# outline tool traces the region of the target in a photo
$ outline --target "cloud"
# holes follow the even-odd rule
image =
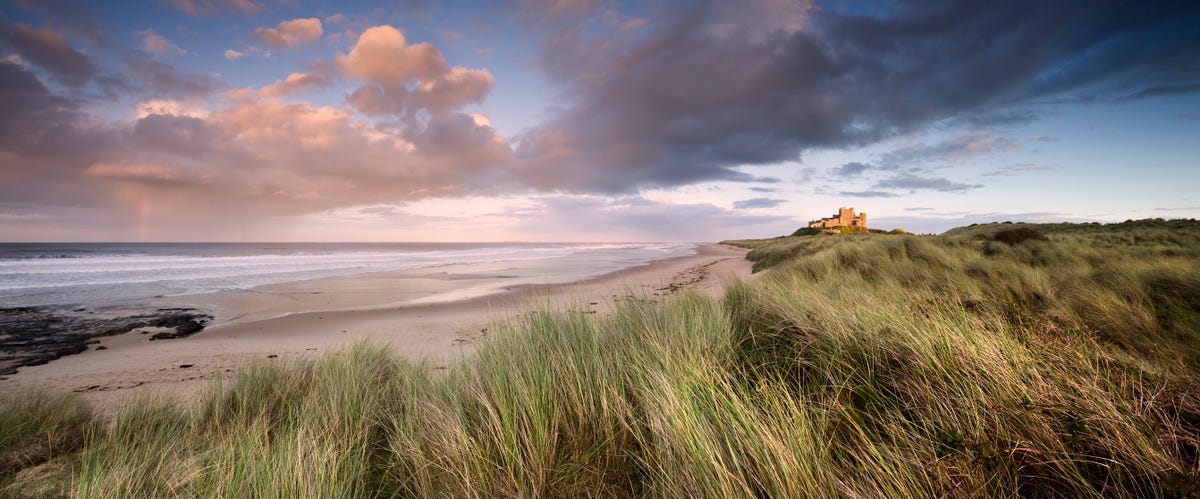
[[[40,207],[61,206],[102,206],[106,195],[91,182],[79,181],[81,169],[97,161],[112,150],[119,141],[119,133],[89,124],[89,115],[83,111],[85,102],[79,98],[56,95],[27,68],[14,62],[0,60],[0,134],[0,198],[6,203],[23,203]]]
[[[215,145],[226,136],[204,117],[179,114],[148,114],[135,122],[128,144],[135,147],[145,157],[150,157],[163,161],[192,162],[220,156],[221,147]]]
[[[410,116],[423,109],[436,114],[456,110],[469,103],[482,101],[493,85],[494,79],[489,71],[449,66],[442,55],[433,45],[426,43],[408,44],[403,34],[391,26],[383,25],[370,28],[363,32],[350,52],[336,57],[335,64],[347,77],[365,81],[369,84],[358,88],[348,98],[348,102],[361,113],[372,116],[395,114],[406,114]]]
[[[750,187],[747,189],[753,192],[768,193],[778,192],[778,189],[765,187],[755,186],[754,187]]]
[[[65,36],[44,26],[36,30],[29,25],[16,23],[2,23],[0,27],[0,40],[10,46],[25,59],[47,71],[58,81],[68,86],[79,87],[88,83],[96,72],[96,68],[91,58],[72,48]]]
[[[1000,169],[982,174],[985,176],[1007,176],[1022,172],[1043,171],[1053,170],[1055,168],[1049,165],[1028,163],[1017,163],[1008,165]]]
[[[629,31],[637,29],[645,26],[648,20],[644,18],[634,18],[626,21],[620,24],[619,29],[621,31]]]
[[[65,205],[87,208],[111,230],[114,237],[123,237],[122,226],[133,227],[144,206],[152,206],[165,231],[223,227],[371,202],[399,202],[432,197],[497,192],[514,187],[509,179],[495,177],[496,165],[503,164],[509,156],[507,141],[488,126],[486,118],[454,112],[433,115],[417,126],[376,126],[343,109],[275,99],[247,99],[214,105],[202,95],[193,100],[143,100],[132,124],[102,122],[82,111],[80,101],[54,95],[31,71],[14,62],[0,61],[0,153],[7,159],[0,163],[0,198],[10,203],[34,203],[42,207]],[[281,93],[319,83],[302,73],[265,87],[265,94]]]
[[[734,209],[744,209],[767,208],[775,207],[787,201],[783,199],[765,198],[754,198],[746,200],[733,202]]]
[[[879,158],[879,163],[888,167],[906,167],[931,162],[953,161],[958,162],[1002,151],[1017,150],[1020,146],[1018,141],[1004,137],[999,137],[987,132],[970,132],[960,134],[933,145],[919,144],[903,147],[884,154]]]
[[[243,58],[252,56],[266,58],[270,58],[273,54],[272,50],[253,45],[243,45],[238,48],[231,48],[224,51],[223,56],[228,60],[237,60]]]
[[[512,232],[536,240],[561,240],[564,236],[576,240],[658,241],[714,241],[731,238],[754,237],[768,237],[791,232],[798,224],[789,217],[766,215],[752,215],[725,209],[706,203],[671,204],[654,202],[639,196],[627,196],[556,195],[537,198],[541,209],[528,213]]]
[[[82,2],[75,0],[15,0],[10,3],[28,11],[35,12],[43,17],[48,25],[54,26],[62,32],[91,43],[101,44],[104,42],[103,29],[100,23],[101,16],[93,9],[91,2]]]
[[[154,59],[141,52],[131,51],[124,55],[123,62],[128,73],[128,80],[122,83],[138,91],[157,97],[178,97],[189,98],[204,97],[226,88],[226,84],[217,76],[184,72],[169,64]]]
[[[263,10],[263,6],[250,0],[170,0],[171,4],[190,15],[200,17],[208,17],[226,11],[237,11],[246,14],[255,14]]]
[[[1126,97],[1127,100],[1162,96],[1190,94],[1200,92],[1200,82],[1163,85],[1158,85],[1143,89]]]
[[[254,30],[253,37],[279,50],[285,50],[305,46],[320,40],[323,33],[321,21],[316,18],[305,18],[281,22],[274,28],[259,28]]]
[[[885,191],[873,190],[866,190],[862,191],[842,191],[838,194],[844,196],[857,197],[880,198],[886,198],[897,197],[897,194]]]
[[[4,150],[30,153],[39,150],[53,151],[57,143],[56,138],[68,134],[61,133],[72,128],[74,122],[82,119],[83,115],[79,110],[80,103],[73,99],[52,95],[45,85],[30,71],[22,65],[7,61],[0,61],[0,107],[4,110],[0,115],[0,144]]]
[[[941,177],[927,177],[909,173],[902,173],[880,181],[872,186],[877,189],[904,189],[912,191],[925,190],[931,190],[943,192],[962,192],[982,187],[982,185],[974,184],[957,183]]]
[[[258,96],[267,97],[277,97],[291,94],[308,88],[329,86],[329,82],[327,78],[321,75],[306,73],[292,73],[283,80],[278,80],[274,83],[263,87],[256,92]]]
[[[1041,135],[1030,135],[1027,139],[1027,141],[1032,142],[1057,142],[1061,140],[1059,138]]]
[[[433,45],[426,43],[408,44],[403,34],[391,26],[384,25],[370,28],[364,31],[349,54],[338,57],[336,62],[345,73],[352,77],[373,82],[383,86],[391,86],[400,85],[412,79],[428,80],[440,76],[450,69],[441,54]]]
[[[502,167],[512,159],[508,140],[496,132],[485,115],[460,111],[463,104],[484,98],[493,81],[489,72],[448,66],[433,46],[399,44],[426,59],[411,73],[388,80],[387,60],[351,50],[345,66],[312,64],[313,71],[293,73],[261,88],[222,93],[228,86],[216,75],[190,73],[153,57],[150,50],[171,51],[148,30],[138,32],[140,48],[101,44],[102,60],[117,65],[98,69],[89,57],[71,47],[60,32],[3,23],[3,47],[8,53],[0,62],[0,194],[6,205],[37,206],[36,212],[51,217],[64,212],[107,227],[112,238],[128,238],[144,213],[154,212],[160,232],[225,228],[364,203],[395,203],[434,197],[492,194],[525,188]],[[368,86],[407,87],[401,114],[388,119],[368,120],[348,108],[287,101],[281,98],[347,75],[344,68]],[[54,80],[82,87],[89,82],[137,105],[132,119],[88,114],[91,97],[79,88],[57,89]],[[428,109],[415,121],[400,115]],[[386,50],[377,56],[396,55]]]
[[[133,32],[141,41],[141,47],[148,52],[159,55],[185,55],[187,52],[157,33],[153,29],[149,29]]]
[[[567,101],[547,122],[519,137],[519,158],[541,188],[596,192],[625,192],[711,180],[749,181],[737,167],[791,161],[810,148],[854,148],[950,120],[991,124],[1036,116],[1036,103],[1088,93],[1120,96],[1132,91],[1195,83],[1185,68],[1196,54],[1194,39],[1181,33],[1180,27],[1200,21],[1200,5],[1179,5],[1170,9],[1145,9],[1119,2],[897,2],[883,18],[797,6],[788,2],[763,3],[731,13],[737,7],[713,0],[665,7],[634,37],[612,37],[578,21],[594,14],[590,3],[526,4],[531,25],[546,30],[538,60],[547,79],[560,86]],[[908,161],[939,153],[948,159],[1006,143],[961,143],[959,151],[911,151]]]
[[[636,196],[553,195],[522,195],[437,197],[397,204],[373,204],[336,208],[296,219],[293,224],[302,224],[311,219],[317,219],[317,226],[326,227],[333,221],[344,234],[348,230],[352,238],[364,240],[419,240],[456,241],[504,240],[517,233],[526,240],[563,242],[620,241],[713,241],[730,238],[768,237],[792,232],[798,223],[788,217],[756,215],[725,209],[706,203],[663,203]],[[703,224],[691,223],[698,219],[706,220]]]
[[[151,114],[136,121],[123,146],[96,163],[104,165],[85,172],[90,178],[118,191],[117,199],[150,199],[183,219],[199,215],[186,210],[189,203],[212,205],[207,215],[236,216],[236,212],[259,213],[263,216],[306,213],[363,202],[392,202],[487,191],[496,187],[487,181],[486,168],[506,159],[507,145],[490,127],[480,125],[471,116],[449,113],[431,118],[425,127],[388,130],[369,126],[346,111],[337,108],[271,99],[250,99],[202,116]]]
[[[97,163],[87,168],[84,173],[90,177],[98,179],[141,183],[153,186],[185,185],[191,183],[184,179],[184,175],[176,168],[167,165],[151,164],[117,164]]]
[[[842,165],[841,167],[831,170],[832,174],[843,176],[856,176],[873,167],[871,165],[858,162],[850,162]]]

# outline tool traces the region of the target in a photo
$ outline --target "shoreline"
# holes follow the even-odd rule
[[[156,392],[188,399],[216,377],[227,375],[254,359],[281,359],[315,355],[362,339],[385,344],[398,355],[442,367],[472,352],[472,343],[496,321],[511,320],[518,314],[546,306],[558,309],[576,305],[588,307],[589,313],[608,313],[618,300],[634,295],[652,299],[688,289],[719,296],[730,279],[749,277],[752,264],[744,258],[747,250],[715,244],[698,245],[695,254],[657,260],[569,282],[555,282],[563,275],[576,275],[579,269],[552,269],[525,262],[492,262],[485,264],[458,264],[428,269],[368,273],[262,286],[249,290],[161,298],[148,302],[154,308],[187,307],[211,313],[216,318],[202,331],[185,338],[151,342],[137,331],[101,338],[86,351],[42,365],[23,367],[0,383],[9,392],[38,388],[79,392],[99,408],[112,408],[136,394]]]

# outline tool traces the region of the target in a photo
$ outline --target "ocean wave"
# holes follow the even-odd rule
[[[7,306],[76,303],[81,295],[93,301],[110,297],[129,298],[199,293],[233,289],[245,289],[261,285],[372,272],[428,268],[447,265],[557,258],[579,255],[612,253],[612,261],[630,265],[664,257],[694,246],[685,244],[596,243],[586,244],[455,245],[451,246],[417,245],[395,249],[331,249],[270,247],[271,253],[229,255],[254,249],[236,246],[211,248],[200,245],[171,247],[172,251],[191,254],[140,254],[128,251],[122,254],[75,254],[68,258],[0,259],[0,304]],[[60,290],[62,296],[55,298],[55,290]],[[195,254],[206,250],[212,254]]]

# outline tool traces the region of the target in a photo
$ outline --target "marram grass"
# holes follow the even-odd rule
[[[195,407],[144,397],[114,415],[96,415],[76,396],[39,393],[10,397],[0,408],[0,496],[438,497],[640,496],[693,497],[929,497],[933,496],[1176,497],[1200,493],[1200,225],[1174,221],[1098,226],[1040,226],[1049,240],[995,237],[1006,225],[973,227],[935,238],[900,235],[806,236],[746,242],[763,271],[756,279],[731,286],[721,301],[687,293],[661,303],[625,302],[609,317],[542,309],[498,328],[471,357],[447,370],[434,370],[365,343],[310,360],[258,362],[215,384]]]

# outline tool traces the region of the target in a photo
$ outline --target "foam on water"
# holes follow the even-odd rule
[[[681,243],[581,244],[204,244],[0,244],[0,307],[103,303],[122,300],[250,288],[261,285],[362,273],[432,267],[451,264],[562,258],[584,254],[599,257],[612,263],[611,270],[693,252],[694,245]]]

